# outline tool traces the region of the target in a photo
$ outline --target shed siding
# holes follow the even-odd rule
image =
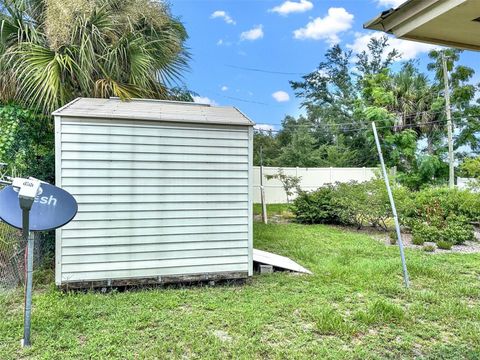
[[[57,284],[64,284],[70,282],[196,274],[220,272],[251,272],[251,240],[249,191],[251,160],[251,130],[246,126],[192,124],[80,118],[56,117],[57,146],[57,182],[77,199],[80,210],[74,220],[57,233]]]

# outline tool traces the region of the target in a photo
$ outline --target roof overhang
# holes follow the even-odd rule
[[[374,30],[383,31],[394,35],[398,38],[471,50],[480,50],[480,0],[409,0],[397,8],[386,11],[364,24],[364,28]]]

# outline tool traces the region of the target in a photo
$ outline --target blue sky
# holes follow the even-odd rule
[[[183,76],[187,87],[200,95],[195,101],[237,106],[258,124],[274,124],[276,129],[285,115],[298,115],[303,112],[289,85],[289,80],[298,80],[302,75],[314,70],[322,59],[325,52],[333,44],[338,43],[357,52],[363,50],[370,37],[382,35],[363,30],[362,24],[384,10],[398,5],[403,0],[208,0],[172,0],[172,13],[184,22],[190,37],[187,44],[192,55],[190,70]],[[419,58],[422,65],[427,64],[426,54],[433,46],[412,42],[392,39],[393,45],[403,53],[403,59]],[[479,53],[465,52],[462,61],[479,72],[477,65]],[[278,73],[251,71],[245,69],[259,69]],[[480,79],[477,73],[476,80]]]

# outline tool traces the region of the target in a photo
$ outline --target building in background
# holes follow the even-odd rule
[[[383,31],[394,35],[398,38],[464,49],[480,50],[480,0],[408,0],[397,8],[386,11],[363,25],[367,29]]]

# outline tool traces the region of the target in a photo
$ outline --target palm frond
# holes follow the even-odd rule
[[[72,74],[79,74],[80,70],[71,54],[67,52],[62,54],[51,50],[35,43],[24,43],[12,53],[12,67],[16,69],[15,74],[19,82],[18,95],[18,100],[36,109],[40,109],[49,112],[59,107],[71,99],[72,87]]]

